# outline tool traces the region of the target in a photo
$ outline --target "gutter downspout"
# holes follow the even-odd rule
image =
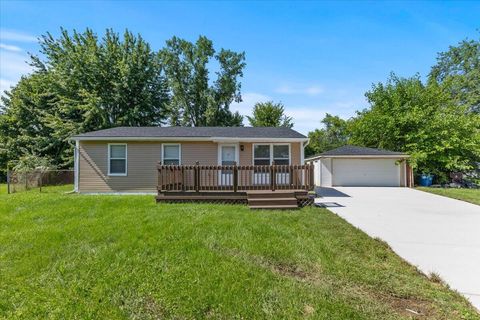
[[[79,190],[79,141],[77,140],[75,140],[74,155],[74,192],[78,192]]]
[[[302,147],[301,154],[301,165],[304,165],[305,164],[304,155],[305,148],[309,143],[309,139],[305,142],[307,143],[302,143],[303,149]],[[303,171],[302,174],[302,183],[305,183],[305,177]]]
[[[303,146],[302,150],[301,151],[301,165],[305,164],[304,155],[305,147],[308,146],[309,142],[309,138],[306,142],[307,143],[302,144]]]

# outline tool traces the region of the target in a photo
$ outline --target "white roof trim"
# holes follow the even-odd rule
[[[349,158],[358,159],[373,158],[377,158],[386,159],[384,158],[393,159],[399,159],[408,158],[411,156],[404,154],[400,154],[398,155],[327,155],[311,157],[305,159],[305,161],[309,161],[316,160],[322,158]]]
[[[233,137],[72,137],[71,140],[78,141],[202,141],[225,142],[301,142],[308,141],[308,138],[251,138]]]

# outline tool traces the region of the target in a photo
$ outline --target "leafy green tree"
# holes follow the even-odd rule
[[[248,119],[251,126],[256,127],[283,127],[292,128],[293,126],[292,118],[285,115],[285,111],[283,103],[275,103],[272,101],[261,103],[256,103],[253,109],[252,116],[247,116]]]
[[[405,152],[412,156],[411,163],[421,172],[430,172],[439,175],[445,172],[458,170],[463,171],[472,169],[475,163],[480,157],[480,116],[475,113],[468,112],[468,106],[458,105],[452,98],[450,91],[435,82],[430,82],[425,86],[418,76],[410,78],[400,78],[392,74],[385,85],[381,83],[374,85],[366,95],[371,107],[360,112],[351,122],[348,129],[351,143],[371,147],[376,147]]]
[[[28,153],[21,156],[18,160],[14,161],[13,171],[20,173],[26,173],[34,171],[44,172],[55,169],[55,165],[52,165],[51,159],[38,156],[34,154],[28,154]]]
[[[70,35],[66,30],[62,29],[61,35],[57,40],[49,33],[41,38],[40,46],[44,59],[33,56],[32,61],[37,70],[45,70],[53,75],[54,85],[53,89],[58,99],[58,116],[73,125],[73,129],[80,132],[116,126],[133,126],[160,125],[166,121],[167,115],[168,96],[166,82],[158,56],[143,39],[140,35],[136,36],[126,30],[122,38],[109,28],[101,39],[90,29],[82,33],[75,31]]]
[[[243,70],[245,66],[245,54],[222,49],[217,53],[213,47],[212,41],[201,35],[195,43],[175,37],[167,41],[166,47],[159,52],[159,56],[164,66],[168,81],[169,88],[173,95],[170,104],[172,114],[171,121],[172,125],[195,126],[241,126],[243,118],[238,112],[232,113],[229,109],[231,102],[241,102],[241,85],[239,78],[243,77]],[[215,72],[217,78],[210,83],[210,71],[212,59],[217,60],[219,70]]]
[[[71,34],[62,28],[60,38],[55,38],[49,33],[40,39],[41,56],[32,56],[30,61],[35,70],[31,75],[23,77],[19,83],[1,99],[0,111],[0,168],[6,168],[8,162],[29,153],[52,158],[55,165],[62,167],[72,166],[73,156],[72,146],[67,139],[76,133],[118,126],[140,126],[159,125],[164,124],[168,116],[169,94],[166,80],[159,57],[142,38],[126,31],[122,37],[109,29],[101,39],[90,29],[82,33],[75,31]]]
[[[320,122],[323,124],[323,128],[314,130],[314,131],[307,133],[310,141],[305,151],[306,156],[317,154],[345,145],[348,141],[348,134],[347,129],[348,125],[348,121],[341,118],[337,116],[333,116],[327,113],[323,120]]]
[[[480,39],[475,40],[463,40],[456,46],[451,46],[448,51],[440,53],[437,58],[437,64],[431,68],[430,79],[442,84],[449,90],[454,98],[456,103],[463,106],[467,106],[471,111],[480,113]]]
[[[6,171],[8,162],[12,160],[18,160],[22,155],[35,154],[41,157],[48,155],[52,157],[60,157],[64,148],[65,142],[58,139],[55,133],[55,129],[50,126],[46,119],[56,112],[56,98],[54,93],[50,89],[52,84],[50,75],[45,72],[38,72],[27,77],[23,77],[15,87],[2,98],[3,101],[0,107],[0,168]]]

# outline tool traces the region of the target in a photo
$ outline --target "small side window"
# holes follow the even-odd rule
[[[108,174],[114,176],[127,176],[127,144],[109,144],[108,157],[109,157],[108,162],[109,160],[108,167]]]
[[[162,159],[162,163],[165,165],[180,165],[181,160],[180,149],[180,145],[178,144],[164,144],[162,150],[163,150]]]

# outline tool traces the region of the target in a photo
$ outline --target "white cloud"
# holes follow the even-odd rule
[[[4,43],[0,43],[0,49],[9,51],[18,52],[24,51],[20,48],[20,47],[12,45],[9,45]]]
[[[355,116],[355,110],[360,110],[365,104],[365,98],[361,97],[362,98],[351,97],[351,99],[340,99],[328,102],[324,102],[320,103],[316,106],[305,106],[291,107],[286,109],[286,114],[293,118],[294,125],[294,129],[306,135],[309,132],[322,127],[321,121],[325,116],[328,113],[335,116],[338,116],[343,119],[348,119]]]
[[[37,37],[26,33],[11,30],[1,29],[0,30],[0,40],[7,40],[19,42],[36,42],[38,41]]]
[[[0,79],[0,96],[2,96],[5,90],[10,90],[11,86],[12,86],[16,83],[3,79]]]
[[[293,129],[294,129],[305,135],[309,132],[322,127],[321,121],[327,113],[338,116],[345,119],[351,117],[350,112],[339,112],[339,111],[335,104],[324,107],[306,107],[288,108],[285,112],[287,116],[292,117],[294,125]]]
[[[22,75],[26,75],[32,71],[32,68],[27,62],[29,59],[28,55],[23,52],[2,50],[0,53],[0,95],[3,95],[3,90],[9,90],[11,86],[16,84],[20,79]]]
[[[325,91],[323,87],[319,85],[302,86],[296,85],[289,85],[285,84],[275,89],[275,93],[294,95],[304,95],[315,96],[325,92],[323,91]]]
[[[273,100],[272,98],[266,95],[258,93],[251,92],[247,92],[247,93],[242,94],[242,102],[238,103],[232,103],[230,107],[230,108],[233,112],[238,111],[241,115],[246,116],[247,115],[251,115],[252,110],[255,103],[260,102],[264,102],[268,101]],[[245,116],[244,118],[244,124],[248,126],[248,121]]]
[[[30,58],[25,54],[14,52],[5,51],[0,53],[0,77],[4,79],[6,78],[12,80],[19,79],[23,75],[27,73],[31,72],[31,66],[27,62]]]
[[[294,129],[306,135],[308,132],[320,127],[320,122],[323,118],[327,112],[321,109],[311,107],[302,107],[300,108],[289,108],[286,112],[286,116],[292,117],[294,125]]]
[[[26,62],[30,60],[30,57],[22,47],[27,45],[31,50],[32,43],[37,42],[37,37],[30,34],[14,30],[0,29],[0,95],[3,95],[3,90],[8,90],[19,81],[22,76],[28,74],[32,71],[32,67]],[[10,43],[23,43],[23,45],[14,45]]]
[[[299,106],[292,106],[286,105],[285,114],[293,118],[294,125],[294,129],[306,135],[308,132],[321,127],[322,125],[320,121],[325,117],[326,113],[340,116],[341,118],[348,119],[354,115],[354,110],[360,106],[364,100],[341,100],[334,102],[324,102],[320,104],[322,106],[311,106],[307,105]],[[233,103],[230,107],[232,111],[238,111],[242,116],[251,115],[252,109],[255,103],[260,102],[279,100],[261,93],[247,92],[242,95],[243,99],[242,103]],[[245,116],[244,121],[244,125],[249,125],[248,120]]]

